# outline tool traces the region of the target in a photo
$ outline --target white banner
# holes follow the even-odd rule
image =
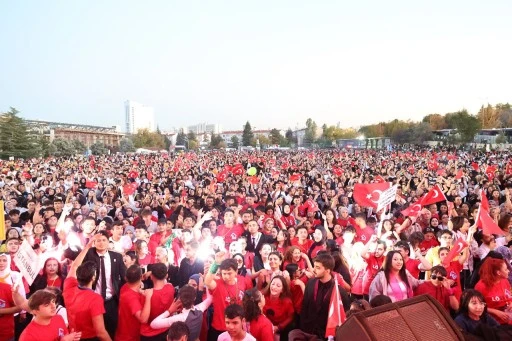
[[[34,281],[40,270],[42,263],[40,263],[40,258],[32,248],[30,244],[27,240],[24,240],[14,257],[14,261],[16,265],[20,270],[21,273],[25,278],[28,284],[28,285],[32,285]]]
[[[387,189],[381,193],[378,203],[377,210],[378,211],[395,201],[398,184],[395,185]]]

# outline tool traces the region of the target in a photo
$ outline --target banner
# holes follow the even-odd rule
[[[397,190],[398,184],[397,184],[387,189],[381,193],[380,197],[378,202],[377,211],[380,211],[381,209],[386,207],[394,201],[395,201],[396,197]]]
[[[30,244],[27,240],[24,240],[14,257],[14,261],[16,265],[20,270],[21,273],[25,278],[28,284],[28,285],[32,285],[34,281],[40,270],[42,263],[40,265],[39,258],[40,258],[32,248]]]

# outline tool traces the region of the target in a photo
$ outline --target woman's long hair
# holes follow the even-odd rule
[[[460,300],[460,302],[459,313],[464,315],[464,316],[468,317],[469,313],[469,304],[472,298],[475,297],[482,303],[486,304],[485,305],[483,313],[481,317],[481,321],[486,322],[487,322],[487,307],[486,302],[484,297],[479,291],[472,289],[466,289],[462,294]]]
[[[392,267],[392,260],[394,255],[397,254],[401,257],[403,262],[403,258],[400,252],[400,251],[393,250],[393,251],[388,252],[382,269],[384,272],[387,282],[390,283],[390,275]],[[398,274],[400,278],[406,285],[410,290],[410,286],[406,271],[405,263],[404,261],[402,267],[399,271]]]
[[[246,322],[250,322],[254,320],[257,320],[260,315],[262,315],[262,312],[258,304],[261,300],[262,294],[257,288],[251,288],[245,292],[243,300],[243,306],[245,313]]]
[[[497,273],[505,263],[506,262],[502,259],[489,258],[484,261],[479,271],[480,279],[485,285],[485,286],[489,288],[493,286],[498,279]]]

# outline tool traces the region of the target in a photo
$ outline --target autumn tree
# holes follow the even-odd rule
[[[440,114],[429,114],[423,118],[422,122],[430,124],[431,130],[439,130],[446,129],[447,125],[445,120],[445,116]]]

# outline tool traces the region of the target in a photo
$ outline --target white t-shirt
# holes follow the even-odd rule
[[[226,331],[219,335],[218,340],[219,341],[230,341],[232,340],[228,332]],[[256,340],[251,334],[247,333],[246,334],[246,335],[242,341],[256,341]]]

